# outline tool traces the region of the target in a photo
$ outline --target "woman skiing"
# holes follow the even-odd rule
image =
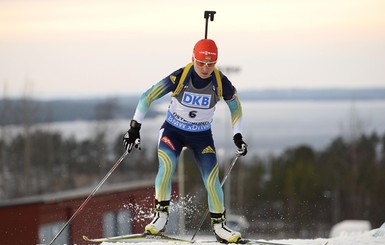
[[[218,241],[228,243],[234,243],[241,239],[241,234],[227,227],[226,223],[223,191],[219,179],[219,168],[211,128],[216,103],[223,97],[230,110],[233,132],[233,140],[238,149],[236,153],[239,157],[247,154],[247,146],[242,137],[242,109],[235,88],[226,76],[215,67],[218,56],[217,46],[212,39],[202,39],[195,44],[192,57],[192,62],[170,74],[143,93],[139,101],[128,131],[123,137],[123,141],[126,150],[131,151],[134,146],[140,149],[140,130],[145,116],[152,102],[171,92],[172,94],[165,121],[160,130],[158,146],[158,153],[159,167],[155,182],[155,196],[154,219],[145,228],[145,232],[156,234],[163,231],[168,221],[172,179],[182,147],[188,147],[193,151],[196,162],[201,174],[208,196],[208,203],[213,231]]]

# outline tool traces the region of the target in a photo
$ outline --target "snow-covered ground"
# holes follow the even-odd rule
[[[328,238],[306,239],[291,239],[271,240],[267,240],[270,242],[274,242],[283,244],[298,245],[360,245],[385,245],[385,223],[381,228],[368,231],[363,233],[357,234],[349,234],[333,238]],[[220,243],[206,242],[208,238],[197,237],[196,244],[205,245],[221,244]],[[140,242],[141,245],[149,244],[150,245],[158,245],[170,244],[170,242],[160,242]],[[117,242],[111,243],[105,242],[101,245],[127,245],[128,243],[121,242]],[[209,239],[213,239],[213,237]]]

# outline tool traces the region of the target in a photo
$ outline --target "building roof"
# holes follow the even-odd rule
[[[20,205],[28,204],[43,203],[52,203],[84,197],[89,195],[93,192],[96,187],[94,186],[82,188],[77,189],[58,192],[24,197],[14,199],[4,200],[0,200],[0,207],[4,207]],[[100,187],[100,188],[95,194],[95,196],[108,193],[120,192],[134,189],[139,188],[151,187],[154,186],[154,180],[152,179],[150,180],[144,180],[122,183],[105,185]]]

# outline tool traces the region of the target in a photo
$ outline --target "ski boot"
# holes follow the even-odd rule
[[[165,227],[168,221],[169,213],[168,209],[169,207],[170,201],[162,201],[160,202],[156,200],[155,199],[154,216],[153,220],[149,224],[145,226],[145,232],[150,234],[155,235],[161,232],[165,231]]]
[[[211,213],[211,222],[213,231],[218,242],[223,243],[236,243],[242,239],[240,233],[236,231],[231,230],[226,224],[226,220],[224,212],[223,214]]]

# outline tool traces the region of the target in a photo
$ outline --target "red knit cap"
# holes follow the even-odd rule
[[[210,62],[216,61],[217,59],[218,52],[217,47],[214,41],[210,39],[201,39],[195,44],[193,52],[194,57],[198,60]]]

